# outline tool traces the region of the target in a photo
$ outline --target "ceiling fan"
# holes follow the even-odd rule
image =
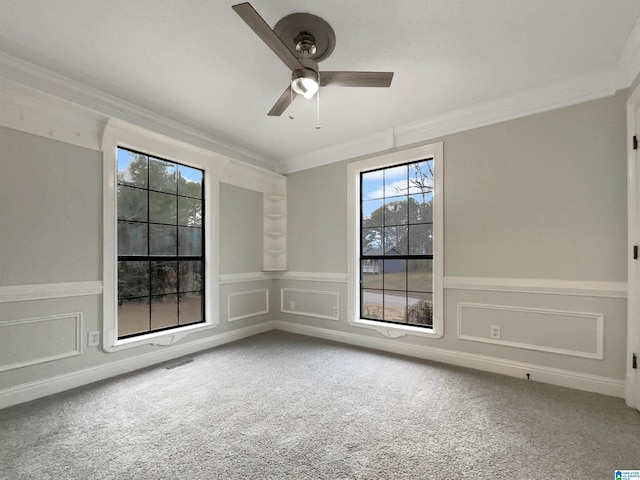
[[[394,72],[319,71],[318,62],[324,60],[332,53],[335,46],[335,33],[329,24],[320,17],[307,13],[296,13],[283,17],[272,29],[249,3],[243,3],[232,6],[234,10],[245,22],[282,61],[292,72],[292,81],[268,113],[269,116],[280,116],[297,96],[301,95],[308,99],[312,98],[321,87],[330,86],[353,87],[390,87]]]

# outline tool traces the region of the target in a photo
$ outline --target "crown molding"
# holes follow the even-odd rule
[[[165,117],[55,73],[4,53],[0,51],[0,77],[85,107],[109,117],[115,117],[148,129],[250,164],[273,172],[275,168],[274,161],[243,148],[217,139],[198,130]]]
[[[613,68],[553,82],[537,88],[447,112],[381,132],[377,134],[334,145],[330,147],[288,158],[278,162],[277,171],[286,174],[343,160],[366,156],[432,140],[443,136],[489,125],[613,95],[617,89],[618,70]]]
[[[619,89],[626,88],[632,85],[640,72],[640,19],[637,20],[622,50],[617,63],[617,86]]]
[[[396,146],[408,145],[472,129],[490,125],[589,101],[615,94],[615,70],[609,69],[549,83],[544,86],[455,110],[425,120],[404,125],[395,129],[396,139]]]
[[[63,99],[0,77],[2,84],[0,92],[0,126],[82,147],[101,152],[102,136],[108,117]]]

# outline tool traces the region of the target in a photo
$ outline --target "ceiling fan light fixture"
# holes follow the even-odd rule
[[[293,91],[307,99],[311,99],[319,90],[318,73],[309,68],[295,70],[292,74],[292,78],[291,87]]]

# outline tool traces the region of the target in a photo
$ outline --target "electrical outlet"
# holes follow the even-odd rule
[[[92,331],[88,333],[88,337],[87,344],[89,346],[98,346],[100,342],[100,332],[98,331]]]
[[[289,310],[291,311],[295,311],[295,303],[294,301],[290,301],[290,303]]]
[[[491,325],[490,328],[490,334],[491,338],[496,339],[500,339],[501,337],[500,325]]]
[[[334,306],[333,309],[333,317],[337,317],[339,316],[338,307],[339,306]]]

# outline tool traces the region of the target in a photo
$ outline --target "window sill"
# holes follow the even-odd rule
[[[433,328],[426,328],[407,325],[391,324],[389,323],[363,319],[357,319],[350,323],[355,326],[373,329],[385,336],[391,338],[397,338],[409,335],[433,338],[442,338],[442,333],[437,331]]]
[[[105,342],[103,346],[104,351],[110,353],[129,349],[146,345],[163,346],[170,346],[180,341],[190,334],[208,330],[216,327],[218,323],[206,323],[204,324],[190,325],[185,327],[162,331],[125,339],[121,340],[113,339],[105,337]]]

